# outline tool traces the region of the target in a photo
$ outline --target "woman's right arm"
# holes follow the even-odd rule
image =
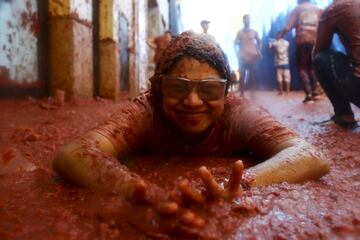
[[[136,150],[140,143],[139,139],[143,139],[144,134],[148,120],[145,108],[141,104],[131,103],[115,114],[103,125],[88,132],[64,146],[55,156],[53,163],[54,170],[67,180],[84,187],[94,188],[102,191],[119,193],[131,197],[144,186],[144,181],[138,176],[128,170],[126,166],[122,165],[117,158]]]

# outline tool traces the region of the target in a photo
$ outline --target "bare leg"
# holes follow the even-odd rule
[[[282,81],[278,81],[278,95],[282,95],[283,91],[283,86]]]
[[[246,70],[243,66],[240,70],[239,88],[241,98],[242,97],[244,97],[245,80],[246,74]]]
[[[251,86],[251,91],[252,97],[255,97],[256,85],[255,67],[254,65],[250,65],[249,68],[249,78]]]
[[[282,70],[278,68],[276,70],[276,76],[278,84],[278,95],[282,95],[283,91],[283,86],[282,82],[283,82]]]
[[[286,95],[289,96],[290,92],[290,82],[285,82],[286,88]]]
[[[288,96],[290,92],[290,86],[291,78],[290,71],[289,69],[285,69],[283,75],[284,80],[286,88],[286,95]]]
[[[311,82],[311,86],[312,96],[314,100],[318,100],[320,99],[319,96],[320,95],[319,92],[319,85],[317,77],[314,69],[312,68],[308,71],[310,72]]]

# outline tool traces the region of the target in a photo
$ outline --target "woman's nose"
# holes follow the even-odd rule
[[[201,106],[203,103],[203,101],[198,94],[195,89],[194,87],[187,97],[183,100],[184,105],[188,106],[193,107]]]

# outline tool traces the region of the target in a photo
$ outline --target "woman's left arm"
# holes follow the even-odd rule
[[[275,154],[263,162],[248,169],[247,172],[252,176],[254,180],[252,183],[253,186],[265,185],[284,182],[297,183],[309,180],[314,180],[319,178],[329,172],[330,167],[328,161],[326,161],[323,154],[313,145],[300,138],[292,138],[281,143],[276,146],[272,146]]]
[[[320,150],[313,145],[300,138],[296,133],[285,126],[272,117],[266,110],[260,107],[253,106],[249,103],[243,104],[237,108],[236,114],[232,114],[234,121],[238,123],[235,125],[241,140],[247,143],[247,148],[256,155],[266,160],[246,170],[245,173],[250,173],[254,180],[252,185],[264,185],[283,182],[296,183],[319,178],[329,172],[329,164]]]

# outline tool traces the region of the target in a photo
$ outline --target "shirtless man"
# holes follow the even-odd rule
[[[278,94],[282,96],[283,90],[283,82],[285,83],[286,93],[286,95],[289,95],[290,89],[290,84],[291,78],[289,66],[289,60],[288,53],[289,43],[286,39],[280,38],[280,32],[278,32],[277,35],[277,39],[274,41],[269,43],[269,48],[273,49],[275,53],[275,60],[276,76],[278,84]]]
[[[240,92],[241,96],[244,96],[244,89],[246,73],[248,72],[250,82],[253,93],[256,89],[255,66],[256,62],[261,56],[261,52],[262,43],[257,32],[250,28],[250,15],[246,14],[243,17],[244,28],[240,30],[237,34],[235,41],[235,49],[237,56],[239,60],[240,82]]]
[[[341,1],[337,0],[326,8],[320,20],[318,31],[318,36],[314,50],[316,72],[320,83],[333,106],[335,114],[331,119],[338,125],[347,128],[353,128],[358,126],[356,121],[350,104],[352,103],[360,107],[360,14],[360,1],[356,0],[345,0]],[[335,51],[331,49],[332,38],[335,33],[339,34],[341,40],[346,49],[347,55]]]
[[[304,86],[305,98],[303,101],[305,103],[309,103],[319,99],[319,95],[317,83],[314,70],[312,65],[312,61],[311,54],[316,38],[316,32],[318,23],[322,10],[308,0],[298,0],[298,5],[291,13],[290,17],[286,26],[280,34],[280,38],[283,38],[284,35],[292,29],[295,28],[296,30],[296,63],[300,78]]]
[[[155,52],[155,53],[153,61],[154,61],[155,65],[157,65],[160,60],[163,53],[167,46],[171,40],[172,39],[172,35],[170,31],[166,31],[164,34],[164,35],[153,38],[147,40],[147,44],[156,51]]]

